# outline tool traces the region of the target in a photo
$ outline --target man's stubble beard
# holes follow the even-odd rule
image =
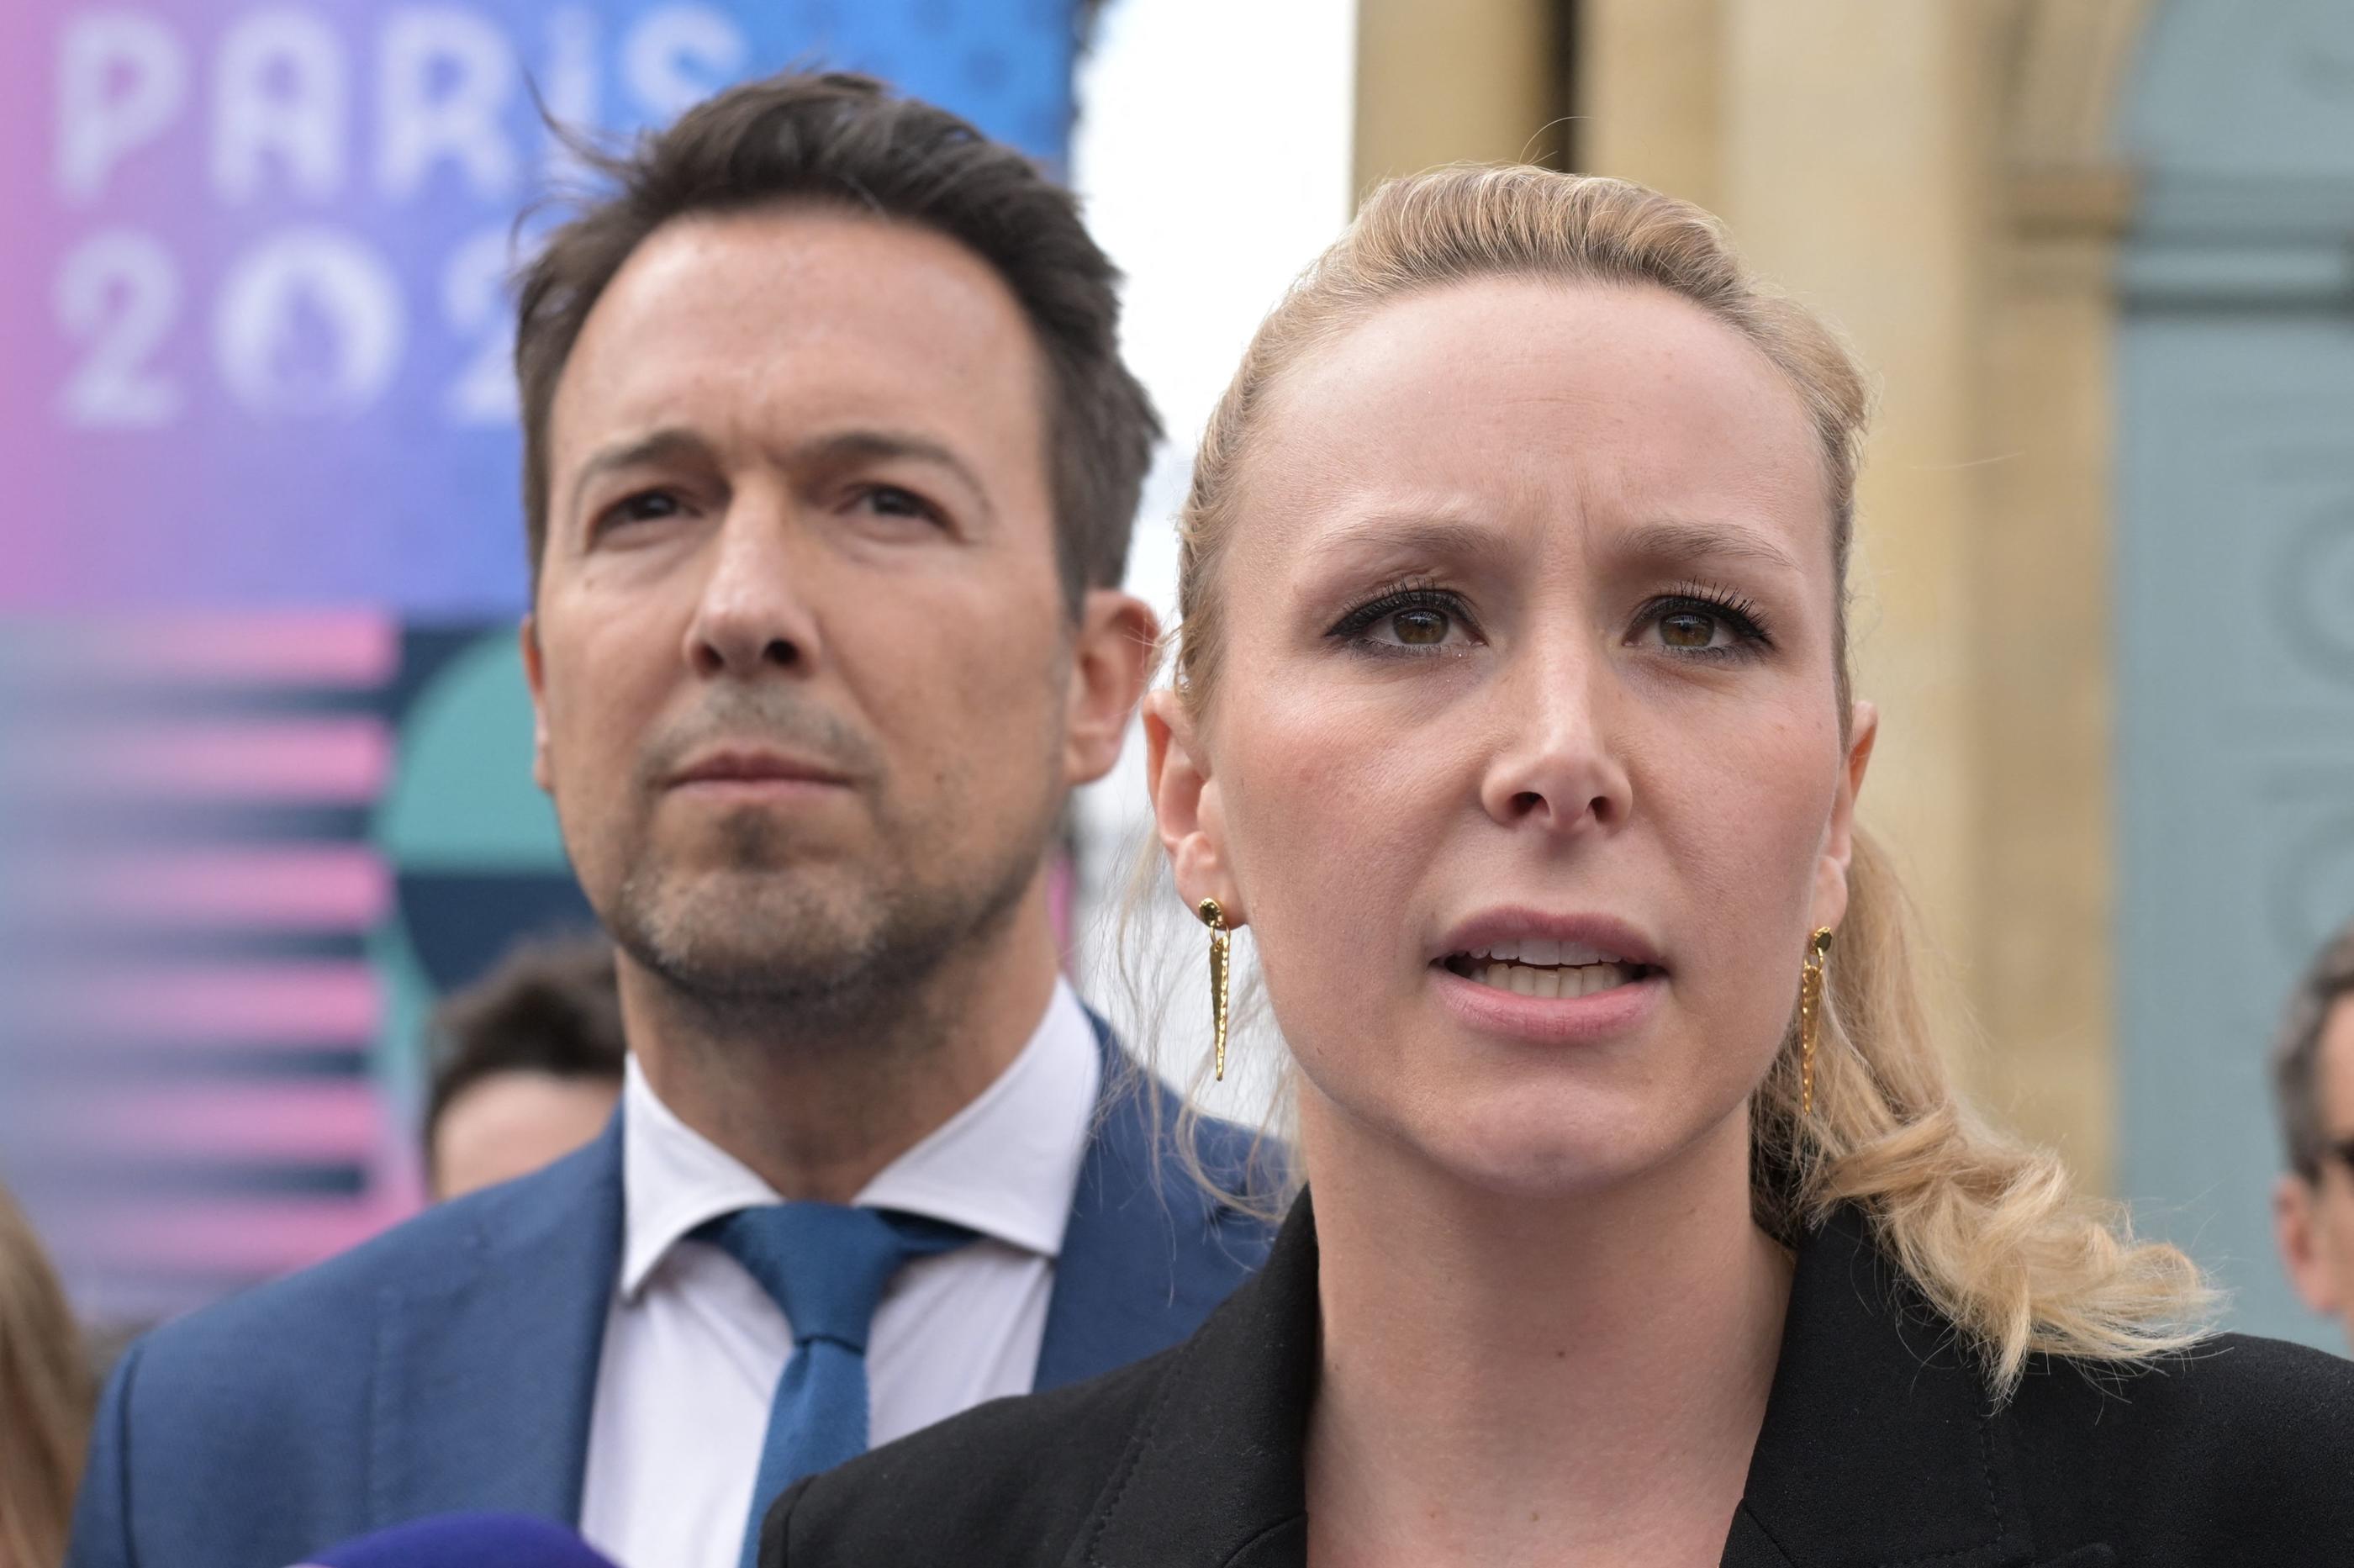
[[[918,872],[922,850],[885,857],[873,867],[887,884],[831,888],[796,864],[779,825],[750,809],[724,821],[726,871],[679,875],[663,865],[658,850],[642,836],[620,885],[608,925],[618,946],[659,984],[666,1001],[705,1034],[823,1046],[937,1033],[907,1026],[938,1009],[933,985],[952,957],[990,938],[1040,874],[1060,809],[1051,804],[1039,821],[995,859],[956,879],[927,884]],[[911,841],[888,822],[879,842],[906,847]]]

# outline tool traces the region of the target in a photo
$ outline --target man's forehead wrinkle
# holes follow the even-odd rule
[[[821,431],[786,445],[780,456],[788,468],[817,468],[864,461],[905,461],[935,467],[951,474],[971,495],[984,522],[995,522],[997,503],[979,466],[965,461],[952,437],[926,434],[921,429],[859,425],[830,432]]]
[[[650,441],[651,432],[670,431],[687,440],[705,440],[703,411],[717,402],[731,404],[741,401],[718,390],[746,375],[742,363],[697,354],[691,336],[676,343],[668,353],[657,355],[626,355],[612,338],[625,328],[642,334],[644,323],[609,323],[602,334],[593,313],[558,377],[550,411],[550,448],[558,463],[576,454],[581,473],[603,453],[623,445]]]
[[[758,376],[758,356],[747,354],[743,332],[783,336],[790,347],[857,336],[878,313],[860,309],[851,320],[838,307],[847,302],[869,307],[904,283],[937,306],[926,314],[960,321],[980,341],[936,344],[941,352],[960,351],[976,368],[991,369],[1013,343],[1026,361],[1044,362],[1020,302],[986,260],[928,228],[843,210],[790,206],[675,220],[647,238],[620,268],[588,315],[574,359],[627,317],[631,331],[670,331],[684,321],[738,318],[739,331],[695,358],[685,378],[725,373]],[[663,362],[674,370],[696,344],[684,341],[666,344]]]
[[[709,445],[690,427],[667,424],[634,436],[623,435],[610,440],[591,450],[570,477],[565,487],[567,514],[578,511],[591,482],[607,473],[651,462],[709,457]]]

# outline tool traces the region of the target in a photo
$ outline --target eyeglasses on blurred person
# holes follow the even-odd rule
[[[439,1201],[463,1195],[539,1170],[593,1140],[610,1120],[621,1091],[626,1049],[610,942],[600,937],[522,943],[486,977],[443,1001],[430,1022],[434,1066],[422,1131],[429,1187]]]
[[[2290,1000],[2272,1059],[2274,1085],[2289,1170],[2276,1181],[2274,1205],[2277,1236],[2287,1272],[2299,1296],[2314,1311],[2338,1319],[2354,1348],[2354,923],[2348,924],[2317,952]]]
[[[1823,323],[1747,273],[1706,214],[1626,182],[1505,166],[1448,169],[1385,185],[1261,327],[1206,431],[1184,514],[1173,682],[1147,699],[1152,800],[1177,892],[1215,926],[1247,929],[1295,1080],[1298,1152],[1307,1181],[1265,1266],[1182,1348],[1093,1385],[980,1410],[803,1484],[769,1520],[770,1568],[875,1563],[1432,1564],[2305,1563],[2344,1560],[2354,1528],[2354,1370],[2292,1345],[2203,1334],[2210,1293],[2185,1256],[2131,1238],[2070,1190],[2061,1165],[1992,1131],[1949,1082],[1914,989],[1897,885],[1854,817],[1880,719],[1850,692],[1846,602],[1866,379]]]
[[[0,1568],[49,1568],[64,1556],[69,1518],[90,1426],[92,1391],[83,1344],[56,1274],[27,1217],[5,1188],[0,1188]]]
[[[722,92],[620,156],[591,155],[613,186],[553,235],[522,280],[516,342],[533,603],[521,639],[535,718],[535,778],[552,795],[571,864],[610,939],[627,1061],[620,1117],[588,1148],[539,1172],[442,1205],[354,1253],[150,1335],[112,1381],[75,1533],[75,1567],[250,1568],[431,1514],[494,1509],[576,1524],[600,1551],[641,1568],[727,1568],[749,1561],[765,1506],[791,1480],[985,1399],[1086,1379],[1179,1341],[1264,1254],[1267,1230],[1182,1181],[1167,1102],[1138,1094],[1127,1054],[1060,978],[1046,862],[1070,790],[1112,768],[1146,677],[1155,618],[1119,585],[1157,418],[1118,353],[1118,278],[1063,187],[957,117],[854,75],[787,75]],[[1251,1146],[1242,1128],[1188,1124],[1193,1153],[1231,1167]]]

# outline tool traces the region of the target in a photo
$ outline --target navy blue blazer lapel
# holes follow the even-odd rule
[[[372,1405],[370,1505],[376,1527],[433,1512],[479,1509],[512,1510],[577,1524],[595,1384],[611,1298],[617,1285],[623,1224],[620,1119],[618,1112],[595,1143],[543,1171],[483,1196],[469,1250],[434,1277],[389,1285],[382,1292]]]
[[[1174,1094],[1148,1095],[1144,1073],[1125,1054],[1104,1021],[1091,1014],[1103,1054],[1103,1089],[1055,1272],[1034,1386],[1040,1392],[1100,1374],[1167,1348],[1186,1337],[1263,1260],[1270,1235],[1267,1228],[1217,1202],[1171,1159],[1179,1107]],[[1208,1123],[1202,1133],[1203,1150],[1214,1168],[1235,1163],[1248,1135],[1226,1123]]]

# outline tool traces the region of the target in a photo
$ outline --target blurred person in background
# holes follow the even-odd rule
[[[28,1221],[4,1187],[0,1189],[0,1568],[51,1568],[64,1555],[69,1519],[89,1430],[92,1391],[85,1349],[56,1274]]]
[[[613,939],[629,1061],[620,1116],[591,1147],[540,1173],[445,1205],[340,1259],[175,1323],[135,1346],[110,1384],[75,1531],[75,1568],[250,1568],[435,1511],[518,1509],[567,1523],[636,1568],[724,1568],[748,1559],[765,1505],[792,1479],[983,1400],[1098,1374],[1180,1340],[1248,1272],[1266,1234],[1168,1170],[1183,1155],[1232,1168],[1251,1151],[1240,1129],[1204,1123],[1179,1150],[1167,1102],[1132,1092],[1129,1059],[1060,978],[1044,870],[1066,796],[1115,764],[1158,630],[1149,608],[1119,588],[1157,418],[1119,355],[1117,276],[1061,187],[955,117],[854,76],[784,76],[726,91],[603,166],[619,189],[554,234],[523,279],[516,344],[534,608],[521,635],[536,717],[535,762],[586,895]]]
[[[1853,814],[1879,726],[1850,686],[1845,595],[1868,382],[1824,323],[1745,271],[1707,214],[1636,185],[1522,167],[1456,167],[1383,186],[1260,329],[1204,434],[1183,518],[1174,680],[1148,701],[1149,773],[1162,847],[1182,899],[1249,931],[1294,1075],[1303,1192],[1264,1267],[1182,1348],[1087,1385],[975,1410],[789,1491],[768,1522],[767,1565],[1149,1563],[1163,1568],[1520,1564],[2190,1564],[2342,1563],[2354,1533],[2354,1368],[2292,1344],[2205,1334],[2211,1293],[2179,1251],[2133,1241],[2044,1154],[1992,1131],[1950,1082],[1910,972],[1901,890]]]
[[[486,977],[450,996],[436,1010],[429,1032],[434,1065],[423,1130],[429,1184],[436,1200],[448,1200],[539,1170],[592,1141],[611,1118],[622,1087],[626,1050],[611,945],[602,936],[521,944]]]
[[[2314,1311],[2339,1320],[2354,1347],[2354,922],[2350,922],[2319,950],[2293,995],[2272,1058],[2273,1079],[2289,1170],[2277,1180],[2273,1202],[2276,1232],[2288,1275],[2299,1296]]]

